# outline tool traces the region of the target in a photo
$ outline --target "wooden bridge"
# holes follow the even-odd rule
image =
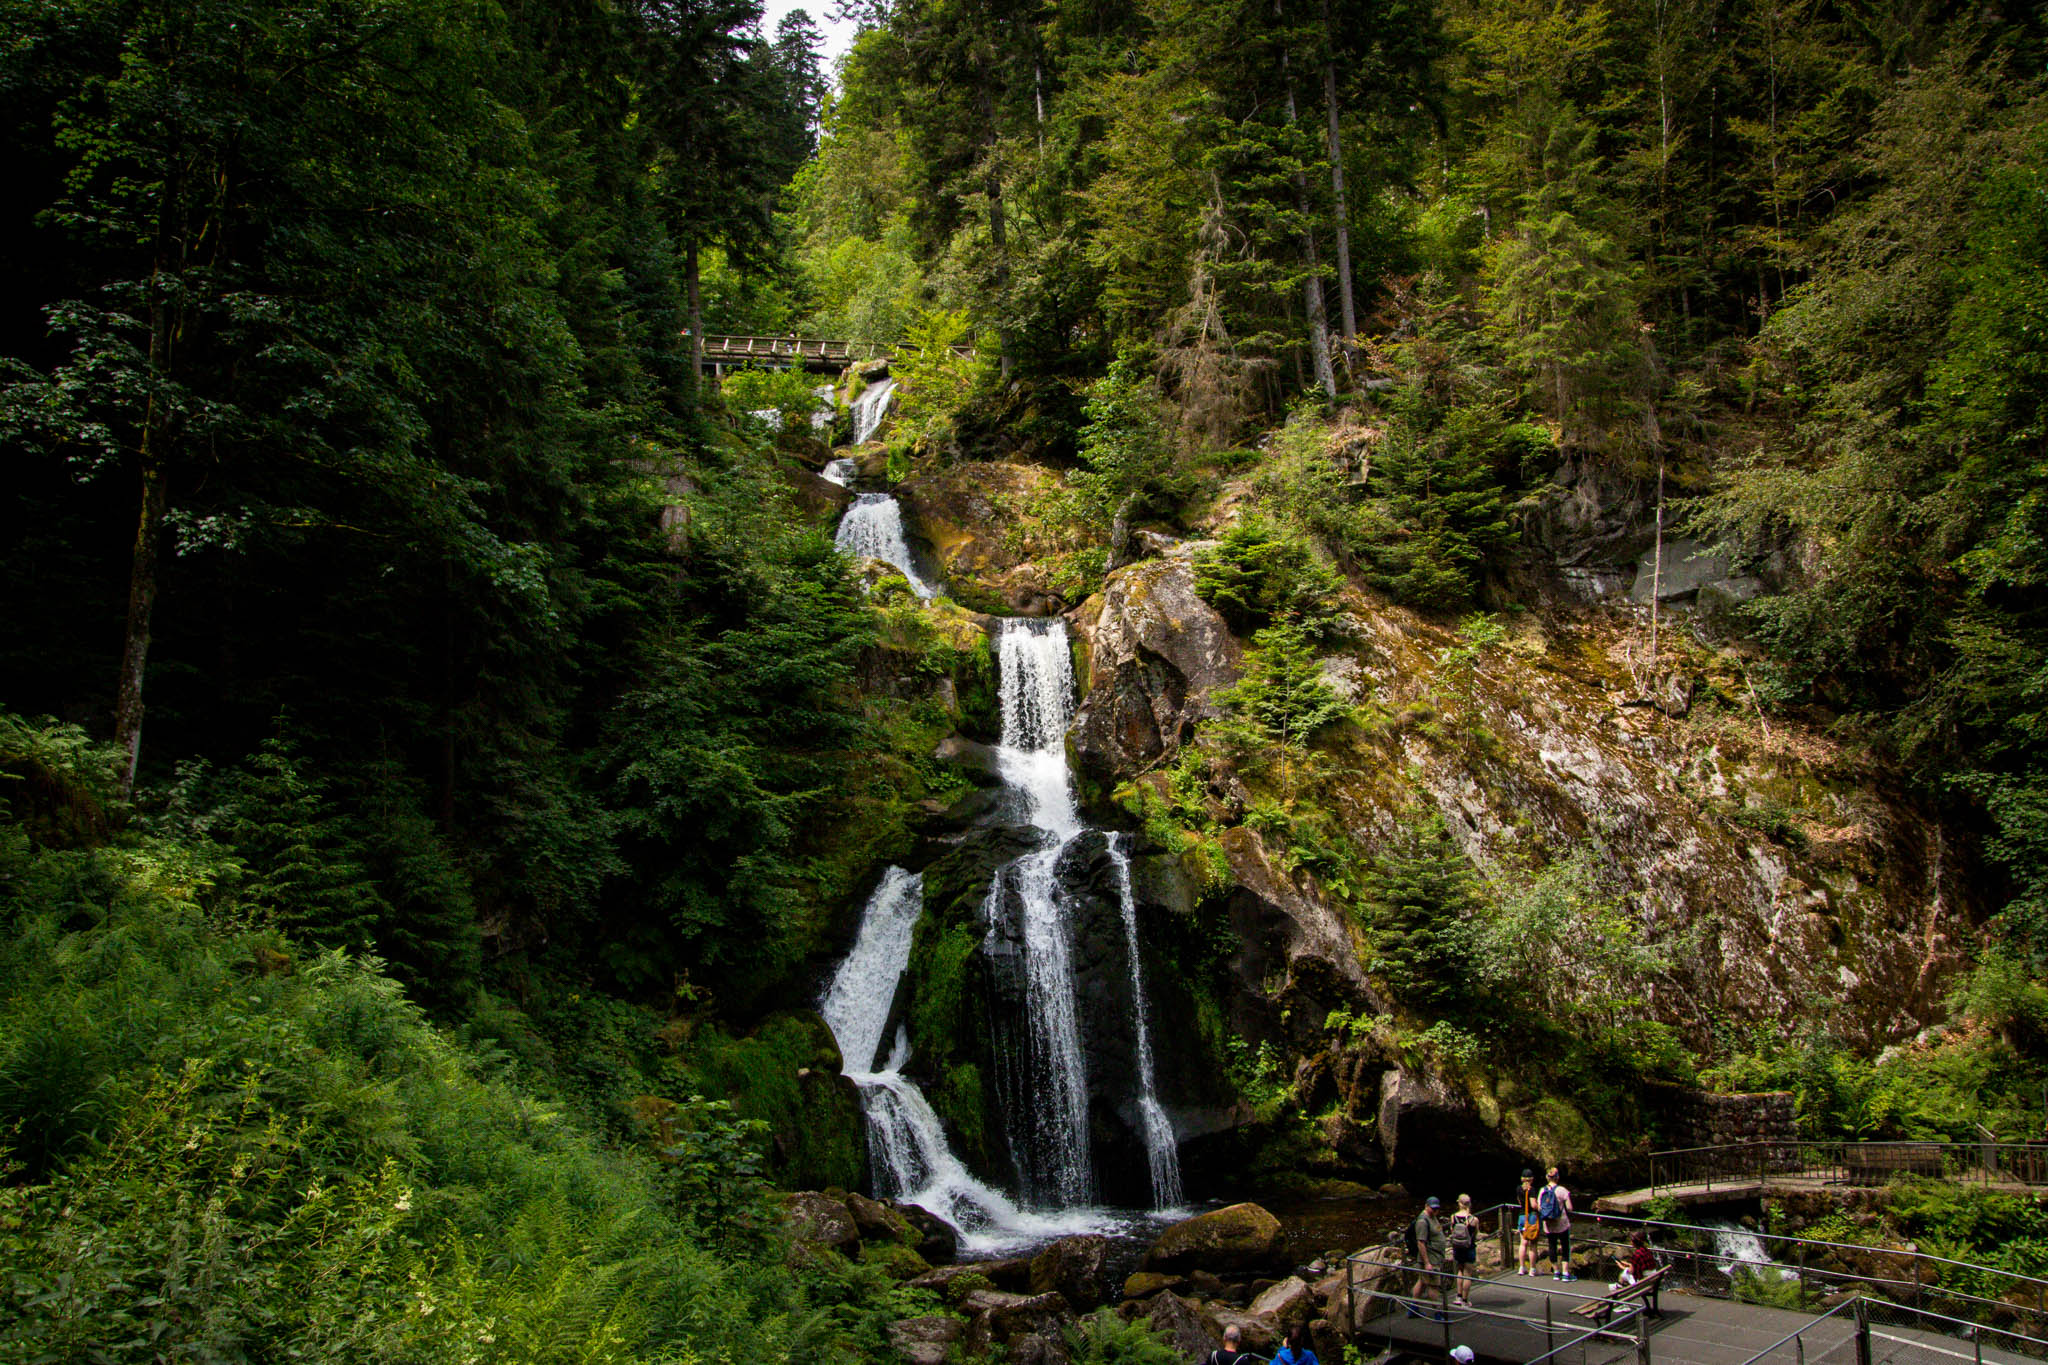
[[[907,344],[815,338],[795,336],[749,336],[706,333],[702,338],[702,362],[713,367],[714,374],[722,374],[727,367],[799,368],[816,373],[837,373],[857,362],[889,359],[895,351],[918,349]],[[952,348],[957,355],[973,355],[973,346],[956,345]]]
[[[809,371],[836,373],[858,361],[888,358],[891,348],[881,343],[786,336],[753,336],[706,334],[702,338],[702,359],[719,373],[728,367],[802,368]]]

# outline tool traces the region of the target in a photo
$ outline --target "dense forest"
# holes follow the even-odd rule
[[[1447,1074],[1506,1064],[1523,1025],[1463,995],[1564,932],[1585,939],[1586,992],[1549,1000],[1560,1078],[1613,1155],[1652,1136],[1627,1083],[1793,1088],[1814,1134],[2038,1137],[2048,1018],[2048,582],[2048,22],[2034,9],[1797,0],[1134,0],[850,0],[860,33],[834,73],[801,10],[769,27],[756,0],[30,0],[0,10],[0,123],[14,173],[0,314],[0,1088],[0,1360],[885,1359],[884,1324],[945,1307],[889,1263],[791,1251],[774,1189],[862,1183],[836,1049],[809,1006],[876,877],[969,782],[932,754],[987,696],[988,643],[954,616],[874,586],[807,498],[825,447],[749,414],[811,403],[786,374],[712,375],[696,354],[707,331],[882,342],[897,355],[894,425],[863,466],[881,481],[1003,464],[1046,474],[1019,512],[1043,547],[1042,599],[1074,610],[1165,540],[1205,540],[1195,582],[1245,648],[1218,717],[1142,772],[1082,772],[1089,809],[1227,887],[1220,849],[1253,832],[1306,896],[1341,907],[1394,1024],[1331,1015],[1336,1048],[1389,1038]],[[1964,961],[1931,983],[1945,1026],[1849,1037],[1821,999],[1673,1025],[1658,985],[1681,955],[1594,834],[1510,868],[1477,864],[1421,806],[1392,830],[1341,818],[1350,739],[1436,723],[1334,696],[1324,666],[1365,602],[1439,630],[1442,712],[1474,715],[1522,618],[1564,608],[1556,507],[1606,498],[1622,560],[1683,537],[1722,556],[1746,584],[1717,655],[1659,607],[1609,609],[1642,697],[1712,675],[1731,722],[1823,743],[1943,833]],[[1288,1037],[1231,1042],[1205,1021],[1271,1164],[1301,1158]],[[1736,799],[1725,819],[1803,850],[1797,810]],[[1073,1349],[1109,1361],[1147,1350],[1097,1322]],[[1209,921],[1177,961],[1196,975],[1227,958]],[[2048,1269],[2048,1229],[2031,1229],[2017,1269]],[[1469,720],[1458,741],[1485,763],[1493,735]]]

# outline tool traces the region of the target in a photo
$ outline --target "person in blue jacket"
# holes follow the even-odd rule
[[[1298,1323],[1288,1330],[1283,1346],[1271,1359],[1273,1365],[1320,1365],[1318,1358],[1308,1343],[1308,1330],[1305,1324]]]

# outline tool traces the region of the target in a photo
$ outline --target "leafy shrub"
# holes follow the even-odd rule
[[[810,430],[811,415],[820,408],[820,397],[813,391],[816,381],[801,368],[771,369],[749,367],[732,372],[720,380],[721,397],[729,411],[744,414],[771,411],[779,413],[783,430]]]

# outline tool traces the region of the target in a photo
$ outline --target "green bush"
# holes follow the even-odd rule
[[[1124,1321],[1108,1308],[1101,1308],[1065,1331],[1074,1365],[1179,1365],[1181,1354],[1144,1320]]]
[[[1317,638],[1332,632],[1341,607],[1342,577],[1317,556],[1305,538],[1285,530],[1264,516],[1249,513],[1222,534],[1217,544],[1197,554],[1194,567],[1197,593],[1240,631],[1277,621],[1290,621]]]

